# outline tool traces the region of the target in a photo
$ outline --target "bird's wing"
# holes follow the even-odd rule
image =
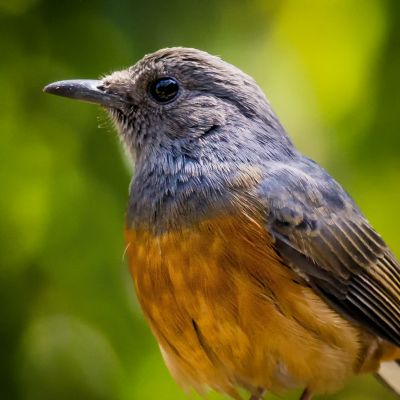
[[[344,190],[318,165],[306,158],[296,164],[274,165],[269,171],[262,184],[259,195],[267,212],[267,228],[273,237],[275,248],[285,263],[300,275],[336,309],[380,336],[400,346],[400,268],[399,263],[381,238],[370,225]]]

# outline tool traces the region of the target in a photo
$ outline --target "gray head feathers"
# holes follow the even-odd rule
[[[249,171],[262,170],[270,161],[282,161],[294,157],[297,153],[261,90],[252,78],[235,67],[217,57],[195,49],[183,48],[169,48],[146,56],[136,64],[128,69],[116,72],[102,79],[103,91],[121,96],[126,100],[125,106],[108,109],[128,151],[135,159],[135,174],[132,184],[129,218],[160,224],[160,220],[178,221],[181,213],[191,213],[190,208],[205,212],[216,208],[216,204],[224,204],[238,181],[255,180]],[[166,87],[174,97],[171,101],[159,102],[152,95],[152,85],[167,77],[166,85],[176,85]]]

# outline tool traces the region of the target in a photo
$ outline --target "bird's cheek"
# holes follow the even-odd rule
[[[207,108],[202,109],[194,108],[193,109],[176,111],[170,114],[168,120],[166,121],[167,131],[172,136],[184,136],[199,137],[226,124],[226,118],[225,113],[217,108],[213,109]]]

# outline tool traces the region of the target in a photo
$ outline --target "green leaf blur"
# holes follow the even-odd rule
[[[47,400],[54,399],[124,400],[185,399],[185,395],[168,374],[153,338],[142,317],[124,259],[123,226],[130,170],[111,125],[98,107],[42,94],[42,87],[52,81],[71,78],[91,78],[132,64],[145,54],[167,46],[187,46],[200,48],[221,56],[256,78],[299,148],[327,168],[354,197],[368,217],[396,253],[400,255],[398,236],[400,193],[400,3],[395,0],[282,0],[193,0],[122,0],[118,1],[102,0],[0,0],[0,267],[1,350],[0,377],[0,398],[5,399]],[[394,399],[392,395],[371,377],[359,377],[350,382],[341,394],[320,398],[345,400]],[[217,394],[210,394],[211,399],[222,399]],[[295,399],[298,392],[284,398]]]

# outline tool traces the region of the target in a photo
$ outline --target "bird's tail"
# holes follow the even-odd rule
[[[400,397],[400,360],[391,361],[383,362],[380,367],[377,373],[377,377],[382,383],[388,387],[395,393]]]

